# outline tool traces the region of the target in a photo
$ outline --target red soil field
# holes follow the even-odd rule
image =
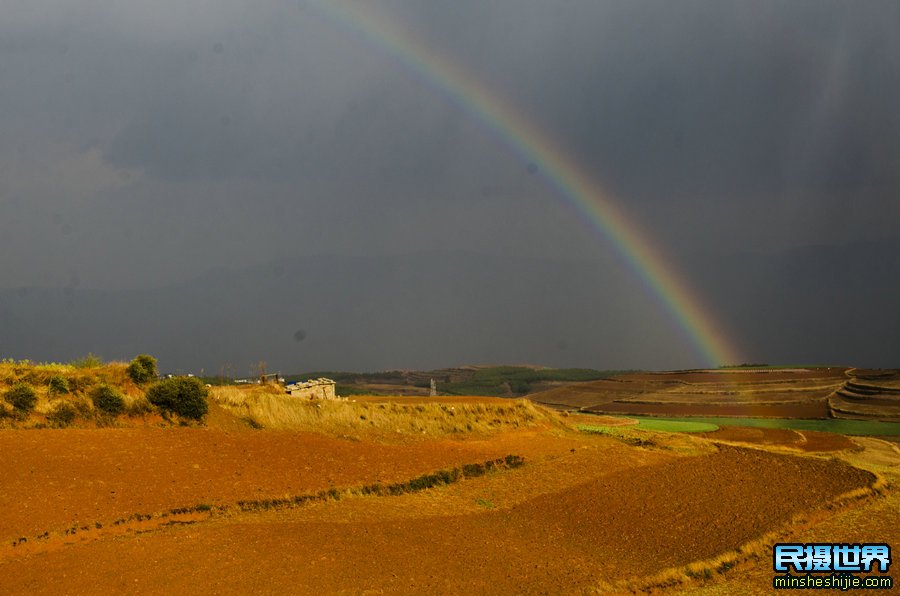
[[[834,380],[842,380],[846,378],[846,367],[825,368],[759,369],[728,369],[701,371],[680,371],[624,374],[615,378],[625,381],[676,382],[699,383],[719,383],[723,384],[798,381],[813,379]]]
[[[799,446],[803,451],[813,452],[836,451],[858,449],[857,444],[847,436],[824,432],[812,431],[799,431],[803,436],[806,442],[802,442]]]
[[[751,416],[798,418],[827,418],[830,414],[828,399],[847,379],[844,368],[825,369],[774,369],[693,371],[623,374],[609,379],[561,387],[528,395],[530,400],[557,408],[579,409],[600,412],[634,414],[718,416]]]
[[[826,401],[818,402],[801,402],[794,404],[781,404],[775,405],[762,403],[735,405],[699,404],[695,405],[662,403],[652,404],[617,402],[607,403],[585,409],[586,411],[621,414],[671,416],[742,416],[784,418],[817,419],[827,418],[829,410]]]
[[[847,508],[813,524],[802,525],[794,529],[787,541],[799,543],[886,543],[893,546],[900,543],[900,521],[897,514],[900,509],[900,492],[894,488],[884,492],[882,496],[862,506]],[[695,595],[772,593],[771,584],[773,576],[771,557],[761,557],[743,562],[708,585],[678,589],[679,593]],[[900,478],[900,449],[888,443],[872,438],[854,438],[866,451],[843,454],[851,462],[864,462],[868,465],[877,465],[880,472],[895,485]],[[897,575],[893,563],[887,575],[894,577],[894,591],[850,590],[840,594],[884,594],[897,592]],[[797,593],[822,593],[821,590],[797,591]]]
[[[703,434],[713,440],[737,442],[760,445],[781,446],[808,452],[825,452],[840,451],[858,448],[856,444],[846,436],[829,433],[813,431],[799,431],[787,429],[753,428],[739,427],[723,427],[716,431]]]
[[[873,476],[840,462],[794,457],[728,447],[704,455],[682,456],[631,448],[606,437],[550,437],[545,434],[523,433],[498,439],[497,448],[530,447],[532,461],[522,468],[403,497],[363,497],[281,512],[241,515],[126,537],[107,538],[0,563],[0,572],[6,592],[91,594],[100,592],[331,593],[554,593],[580,591],[606,579],[639,576],[723,552],[787,522],[794,514],[821,506],[841,493],[871,484]],[[158,459],[131,476],[143,490],[153,495],[159,487],[141,479],[168,464]],[[481,511],[457,513],[454,503],[472,500],[476,494],[497,501]],[[208,447],[209,436],[191,432],[185,442]],[[791,491],[773,491],[771,487],[789,477]],[[344,457],[357,456],[374,446],[366,443]],[[267,444],[267,431],[250,435]]]
[[[527,456],[535,451],[522,434],[485,441],[423,441],[407,444],[358,443],[315,434],[268,431],[227,432],[211,428],[127,428],[119,429],[0,430],[0,541],[35,535],[47,530],[62,530],[71,525],[98,522],[107,523],[134,513],[153,513],[177,507],[234,502],[238,500],[301,494],[337,487],[349,487],[368,483],[401,481],[439,469],[501,457],[513,453]],[[562,450],[566,440],[555,449]]]

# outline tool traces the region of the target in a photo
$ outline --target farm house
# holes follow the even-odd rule
[[[285,389],[288,394],[295,397],[300,397],[308,399],[336,399],[335,386],[335,381],[325,378],[319,378],[300,382],[285,385]]]

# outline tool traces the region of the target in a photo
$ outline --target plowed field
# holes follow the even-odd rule
[[[631,447],[613,438],[554,429],[517,431],[477,440],[425,440],[403,443],[348,441],[313,434],[246,430],[141,428],[129,429],[1,431],[0,439],[0,593],[432,593],[563,593],[588,589],[606,581],[639,577],[725,552],[789,522],[797,514],[822,508],[840,494],[872,484],[875,477],[844,462],[711,444],[702,439],[654,434],[654,448]],[[406,480],[424,473],[507,455],[522,455],[526,465],[399,496],[352,496],[273,511],[242,511],[232,506],[236,501],[303,494],[318,490]],[[106,532],[114,518],[200,504],[231,506],[220,511],[179,518],[177,525],[123,525],[120,531]],[[65,527],[101,522],[104,529],[88,530],[66,545]],[[788,481],[792,490],[772,490]],[[12,547],[20,536],[30,540]]]

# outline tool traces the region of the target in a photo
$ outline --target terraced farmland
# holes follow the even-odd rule
[[[530,400],[555,408],[603,414],[669,416],[714,416],[805,419],[854,418],[864,420],[900,420],[900,375],[895,371],[867,371],[837,367],[807,368],[780,368],[709,370],[622,374],[608,379],[553,389],[529,395]]]

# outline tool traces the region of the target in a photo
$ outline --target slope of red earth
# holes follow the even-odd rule
[[[864,451],[845,452],[838,455],[856,465],[867,466],[877,470],[890,484],[880,497],[862,506],[846,508],[817,523],[801,525],[783,541],[802,543],[886,543],[892,546],[892,552],[900,542],[900,492],[896,488],[900,479],[900,449],[889,443],[869,437],[858,437],[854,439]],[[680,587],[678,591],[696,596],[718,596],[736,594],[770,594],[774,591],[771,587],[774,575],[771,557],[764,556],[757,559],[747,560],[722,575],[717,575],[703,585]],[[832,591],[843,594],[891,594],[897,592],[897,574],[893,563],[887,574],[893,578],[895,587],[893,591],[862,590]],[[796,594],[823,594],[823,590],[790,590]]]
[[[502,457],[511,453],[526,456],[536,453],[524,434],[496,437],[491,440],[439,440],[400,444],[348,441],[310,433],[246,430],[233,433],[212,428],[127,428],[117,429],[0,430],[0,541],[97,522],[107,523],[134,513],[152,513],[179,507],[304,494],[334,487],[348,487],[377,482],[394,483],[437,470]],[[568,442],[562,439],[556,447],[540,446],[538,451],[566,448]]]
[[[821,507],[842,493],[872,484],[874,476],[842,462],[724,446],[716,448],[700,440],[676,436],[660,450],[630,447],[609,437],[550,431],[519,431],[477,441],[423,441],[412,444],[386,445],[262,431],[229,434],[211,430],[177,429],[148,432],[72,431],[0,434],[2,452],[25,441],[13,463],[4,462],[3,478],[16,477],[9,485],[28,504],[29,515],[20,515],[4,489],[0,527],[36,527],[75,515],[113,515],[139,504],[139,510],[299,491],[332,484],[357,485],[370,479],[408,478],[424,471],[511,453],[525,456],[526,466],[399,497],[358,497],[276,512],[238,514],[143,534],[104,538],[56,550],[0,560],[0,576],[6,593],[262,593],[566,593],[590,588],[599,582],[645,575],[729,550],[789,521],[797,513]],[[46,479],[83,479],[59,494]],[[49,515],[56,501],[68,508],[66,515]],[[105,491],[113,484],[116,497],[105,497]],[[92,502],[93,492],[106,498]]]

